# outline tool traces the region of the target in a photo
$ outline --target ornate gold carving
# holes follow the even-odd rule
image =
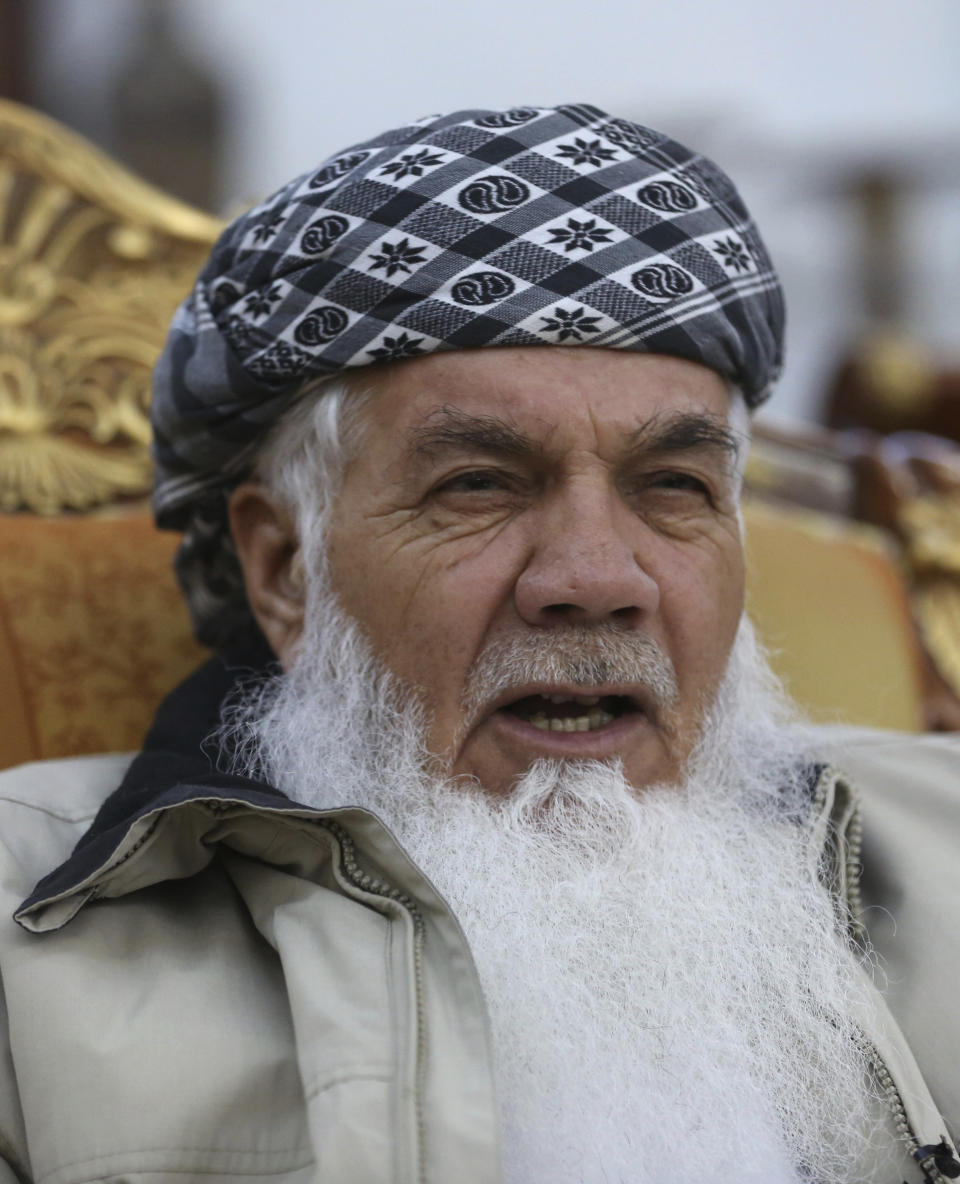
[[[898,509],[898,521],[906,540],[908,559],[918,576],[931,571],[960,577],[960,490],[948,490],[941,492],[924,494],[905,499]]]
[[[955,579],[943,578],[927,581],[911,592],[911,601],[915,617],[927,647],[941,675],[955,694],[960,695],[960,592]]]
[[[914,613],[926,645],[940,672],[956,694],[960,695],[960,529],[960,489],[949,489],[938,492],[924,493],[903,500],[897,511],[898,522],[905,542],[906,554],[913,575],[911,597]]]
[[[172,315],[222,226],[218,221],[175,200],[135,178],[86,141],[39,114],[0,99],[0,509],[27,509],[47,514],[145,494],[150,487],[149,426],[150,373]]]

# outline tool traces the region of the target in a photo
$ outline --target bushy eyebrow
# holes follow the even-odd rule
[[[634,432],[629,443],[629,450],[635,457],[664,455],[693,452],[716,452],[724,454],[731,463],[735,462],[741,445],[740,436],[728,427],[722,419],[708,412],[663,412],[654,416]]]
[[[407,443],[411,454],[429,456],[445,450],[470,451],[524,458],[543,455],[543,445],[520,432],[514,425],[498,416],[473,415],[453,406],[447,405],[432,412],[426,422],[408,432]],[[628,439],[627,450],[635,460],[645,457],[694,452],[718,452],[734,463],[739,450],[740,438],[721,418],[706,412],[664,412],[656,415],[638,428]]]
[[[433,411],[425,423],[410,431],[407,438],[408,448],[412,454],[429,455],[446,450],[470,451],[515,457],[528,457],[542,452],[542,447],[520,432],[514,425],[497,416],[477,416],[448,405]]]

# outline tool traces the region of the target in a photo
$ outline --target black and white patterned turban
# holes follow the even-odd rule
[[[752,408],[766,398],[781,370],[784,318],[781,287],[757,230],[731,181],[715,164],[659,133],[585,105],[461,112],[408,124],[348,149],[294,180],[226,228],[174,322],[155,374],[153,405],[157,524],[186,531],[177,565],[200,637],[215,643],[233,629],[227,605],[235,599],[237,574],[225,527],[224,492],[245,475],[264,436],[308,380],[379,362],[413,358],[441,350],[500,346],[583,345],[667,354],[703,363],[737,385]]]

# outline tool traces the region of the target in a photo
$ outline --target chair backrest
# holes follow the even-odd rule
[[[53,517],[0,514],[0,768],[32,759],[107,751],[123,751],[139,747],[153,714],[164,695],[208,655],[192,638],[187,612],[172,575],[171,560],[177,536],[156,530],[146,510],[111,515],[79,514]]]
[[[151,484],[149,411],[151,370],[171,316],[220,230],[222,224],[143,183],[84,140],[36,112],[0,99],[0,512],[0,766],[30,758],[135,746],[158,700],[205,652],[194,642],[169,570],[169,559],[176,540],[155,533],[143,507]]]
[[[793,696],[815,720],[919,731],[924,727],[924,666],[903,575],[891,538],[878,529],[833,518],[826,515],[748,500],[744,509],[747,543],[747,607],[776,669]]]

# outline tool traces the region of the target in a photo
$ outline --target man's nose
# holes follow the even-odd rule
[[[588,624],[611,619],[628,628],[638,626],[658,610],[660,586],[644,566],[638,553],[645,528],[630,510],[612,498],[594,497],[587,499],[565,499],[544,516],[528,563],[514,587],[517,611],[528,624],[542,627],[560,624]]]

